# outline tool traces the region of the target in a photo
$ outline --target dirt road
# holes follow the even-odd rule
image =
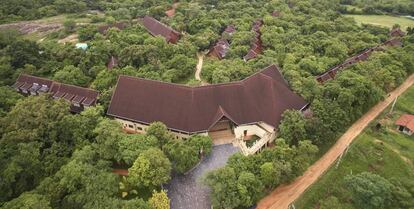
[[[370,110],[351,126],[345,133],[327,153],[315,163],[311,166],[308,169],[302,176],[297,178],[295,181],[288,185],[282,185],[278,187],[270,194],[261,200],[258,204],[257,209],[288,209],[288,206],[298,198],[304,191],[321,177],[324,173],[336,160],[359,134],[363,131],[363,129],[383,111],[388,105],[392,103],[394,99],[410,87],[414,82],[414,75],[411,75],[402,85],[392,92],[390,94],[385,100],[379,103]]]
[[[198,61],[197,65],[196,66],[195,79],[199,81],[201,81],[201,85],[208,85],[208,83],[202,80],[200,75],[202,70],[203,62],[204,58],[204,54],[202,53],[197,53]]]

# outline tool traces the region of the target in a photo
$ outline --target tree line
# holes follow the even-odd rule
[[[181,1],[173,17],[167,18],[164,13],[173,1],[99,1],[98,7],[105,11],[114,21],[127,21],[129,25],[124,31],[112,28],[105,34],[99,34],[96,25],[77,26],[73,29],[89,46],[87,50],[76,49],[73,45],[58,44],[54,38],[38,43],[24,39],[15,31],[0,31],[0,153],[1,189],[0,202],[7,208],[22,204],[40,204],[42,208],[133,208],[168,202],[159,186],[169,180],[171,171],[183,173],[195,165],[200,159],[200,148],[208,155],[212,143],[207,138],[196,136],[184,141],[173,139],[162,124],[154,124],[146,135],[127,135],[122,132],[119,124],[102,116],[110,101],[118,75],[128,75],[183,84],[197,84],[192,79],[196,63],[196,52],[209,50],[227,25],[232,24],[238,29],[231,38],[232,43],[228,55],[222,61],[206,58],[201,77],[212,83],[217,83],[240,80],[271,64],[278,64],[286,80],[294,91],[303,96],[311,105],[312,115],[304,115],[297,111],[286,111],[279,127],[279,139],[275,147],[257,155],[246,157],[239,155],[233,156],[226,167],[208,175],[205,182],[211,186],[213,205],[244,208],[254,204],[260,197],[281,183],[288,182],[302,173],[311,162],[317,151],[317,147],[324,147],[335,142],[336,138],[354,121],[401,83],[414,70],[414,38],[412,33],[403,39],[403,47],[374,53],[367,61],[359,63],[338,74],[337,78],[320,85],[313,77],[367,48],[374,46],[388,39],[388,29],[371,25],[359,26],[352,20],[338,13],[339,3],[335,1],[304,0],[300,1],[260,0],[250,2],[243,0],[224,1],[207,0],[192,2]],[[20,72],[53,79],[60,82],[93,88],[100,91],[99,106],[88,110],[79,115],[72,115],[66,112],[67,104],[44,97],[22,97],[7,86],[13,84]],[[160,37],[152,37],[143,27],[131,20],[148,13],[183,33],[183,37],[176,45],[168,44]],[[251,23],[261,17],[264,23],[261,29],[264,52],[255,59],[245,63],[241,58],[249,48],[252,38]],[[113,164],[129,169],[131,177],[121,178],[110,172]],[[112,56],[116,56],[120,64],[111,71],[105,65]],[[84,2],[87,8],[96,9],[95,1]],[[278,17],[270,16],[275,9],[282,14]],[[44,7],[41,0],[38,8]],[[6,6],[13,6],[9,1]]]

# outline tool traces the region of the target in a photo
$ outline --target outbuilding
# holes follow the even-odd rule
[[[395,124],[398,126],[398,130],[403,133],[412,136],[414,132],[414,115],[408,114],[403,114],[400,118],[396,120]]]

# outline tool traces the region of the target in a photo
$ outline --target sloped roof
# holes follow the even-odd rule
[[[367,49],[362,52],[347,59],[342,63],[337,65],[325,72],[315,77],[318,82],[323,83],[329,80],[334,79],[338,71],[348,67],[351,65],[356,63],[360,61],[364,61],[368,59],[372,52],[382,50],[384,45],[385,46],[392,46],[390,47],[402,46],[402,43],[400,39],[394,38],[392,38],[377,46],[372,47]]]
[[[236,31],[236,27],[233,25],[229,25],[225,28],[224,32],[230,34],[234,33]]]
[[[414,132],[414,115],[406,114],[403,115],[398,119],[397,120],[395,123],[396,125],[403,126],[409,129],[413,132]]]
[[[175,37],[172,36],[176,36],[178,37],[180,33],[171,28],[155,19],[155,18],[149,16],[145,16],[143,19],[143,24],[144,26],[148,31],[150,33],[154,36],[155,36],[159,35],[164,37],[168,43],[169,42]]]
[[[395,28],[393,29],[392,29],[389,35],[395,37],[403,37],[405,35],[405,31],[404,33],[400,28]]]
[[[46,91],[49,91],[53,83],[53,81],[48,79],[37,77],[25,74],[21,74],[13,85],[12,87],[16,89],[24,90],[29,91],[30,88],[37,84],[40,86],[46,87]],[[38,91],[38,89],[34,90],[37,91]]]
[[[256,58],[258,54],[259,54],[262,52],[262,48],[261,35],[260,29],[263,24],[263,21],[259,19],[253,22],[252,31],[256,32],[255,33],[255,37],[248,52],[243,58],[246,61]]]
[[[220,59],[223,59],[226,55],[229,50],[230,45],[228,41],[225,39],[220,39],[211,50],[210,49],[209,55],[213,55]]]
[[[96,103],[97,98],[99,94],[96,90],[65,84],[59,83],[54,83],[50,91],[55,98],[68,98],[68,101],[74,103],[82,104],[88,106],[90,106]],[[69,95],[73,95],[73,97],[71,96]]]
[[[120,76],[108,110],[107,114],[115,117],[147,124],[157,121],[163,122],[171,129],[188,133],[194,133],[207,131],[213,125],[222,117],[224,116],[231,120],[237,124],[249,124],[263,121],[268,124],[276,127],[280,122],[282,113],[288,109],[301,109],[307,104],[303,99],[291,90],[275,65],[272,65],[259,72],[241,81],[235,82],[195,87],[190,87],[182,85],[150,80],[127,76]]]
[[[12,87],[20,91],[25,91],[39,93],[49,93],[55,98],[63,98],[72,103],[81,104],[87,106],[91,106],[96,104],[97,98],[99,94],[96,90],[65,84],[54,81],[47,79],[33,76],[25,74],[20,74],[18,78],[15,83]],[[71,111],[75,112],[79,112],[83,109],[71,107]]]

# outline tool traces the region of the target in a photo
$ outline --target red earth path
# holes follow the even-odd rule
[[[289,205],[302,195],[311,185],[317,181],[346,149],[371,121],[375,119],[386,107],[392,103],[394,99],[408,89],[414,82],[414,75],[411,75],[403,84],[389,94],[387,98],[376,105],[372,108],[349,128],[338,140],[328,152],[321,158],[311,166],[308,169],[305,173],[290,184],[277,187],[274,191],[262,199],[257,205],[257,209],[288,209]]]

